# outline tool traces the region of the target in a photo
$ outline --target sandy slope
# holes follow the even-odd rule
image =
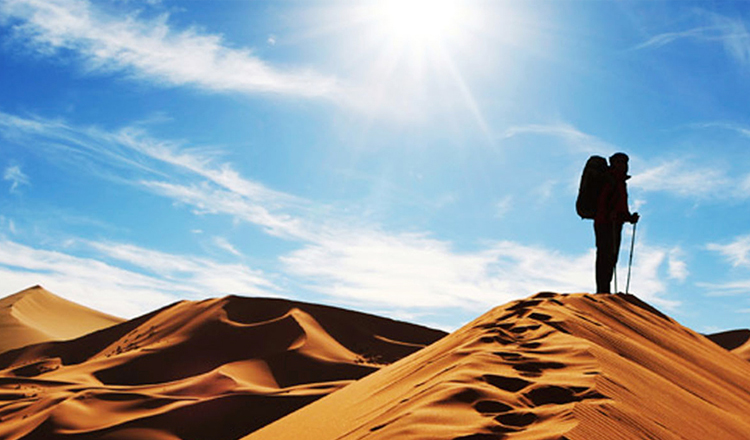
[[[51,293],[39,286],[35,286],[4,298],[0,299],[0,352],[36,343],[72,339],[89,333],[124,321],[124,320],[83,306],[66,300]]]
[[[719,345],[746,360],[750,360],[750,330],[746,329],[736,330],[728,331],[707,335],[707,337]]]
[[[82,337],[73,341],[47,343],[10,351],[0,355],[0,438],[5,439],[188,439],[236,439],[444,336],[443,332],[341,309],[281,300],[228,297],[197,302],[183,301],[141,317]]]
[[[244,440],[315,439],[422,439],[481,440],[500,439],[577,440],[648,439],[671,440],[750,440],[750,364],[656,311],[631,295],[563,295],[544,293],[494,309],[434,344],[249,435]]]

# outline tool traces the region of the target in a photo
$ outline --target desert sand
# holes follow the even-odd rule
[[[0,354],[0,439],[99,439],[212,440],[237,439],[445,336],[444,332],[374,316],[335,308],[276,299],[257,299],[231,296],[197,302],[182,301],[138,318],[100,330],[70,341],[35,344]],[[54,314],[54,304],[50,301],[47,313]]]
[[[0,352],[36,343],[72,339],[89,333],[124,321],[124,320],[83,306],[64,299],[49,292],[39,286],[35,286],[4,298],[0,300]]]
[[[542,294],[498,307],[432,345],[370,375],[247,436],[244,440],[315,439],[427,439],[476,440],[506,439],[523,440],[610,440],[614,439],[713,440],[750,439],[750,363],[729,352],[698,333],[684,327],[631,295]]]
[[[72,340],[29,345],[0,354],[0,439],[16,439],[261,440],[297,439],[602,440],[609,439],[722,440],[750,439],[750,363],[736,353],[747,345],[749,333],[739,331],[705,337],[681,325],[634,296],[542,293],[493,309],[450,335],[424,327],[331,307],[283,300],[235,297],[179,302],[135,319],[104,328]],[[56,301],[48,300],[45,311],[64,324],[66,320],[54,316]]]

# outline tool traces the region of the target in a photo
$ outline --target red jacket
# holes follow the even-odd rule
[[[610,169],[607,178],[607,182],[601,192],[599,197],[596,216],[594,220],[596,224],[603,224],[616,222],[623,223],[632,217],[628,207],[628,197],[626,185],[626,180],[631,177],[618,172],[614,169]]]

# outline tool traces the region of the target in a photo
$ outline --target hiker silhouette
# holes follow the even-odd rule
[[[609,167],[604,175],[603,184],[597,200],[596,211],[594,218],[594,228],[597,252],[596,257],[596,275],[597,293],[610,293],[610,286],[619,254],[623,226],[624,222],[637,223],[640,217],[638,213],[630,213],[628,205],[628,196],[626,182],[630,177],[627,173],[629,168],[629,158],[625,153],[619,152],[609,157]]]

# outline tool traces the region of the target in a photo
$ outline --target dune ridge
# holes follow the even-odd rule
[[[182,301],[138,318],[69,341],[44,343],[0,353],[0,439],[37,439],[236,439],[263,426],[443,337],[445,332],[342,309],[284,300],[230,297],[200,301]]]
[[[242,440],[273,440],[285,438],[336,439],[563,440],[647,439],[684,440],[732,440],[750,438],[750,364],[631,295],[603,295],[543,293],[496,308],[439,341],[249,435]]]
[[[49,292],[42,287],[38,285],[0,299],[0,353],[27,345],[45,342],[71,339],[123,322],[123,319],[97,311],[64,299]]]
[[[739,330],[734,330],[711,334],[706,336],[711,340],[720,346],[730,351],[744,359],[750,361],[750,330],[746,329],[737,329]]]

